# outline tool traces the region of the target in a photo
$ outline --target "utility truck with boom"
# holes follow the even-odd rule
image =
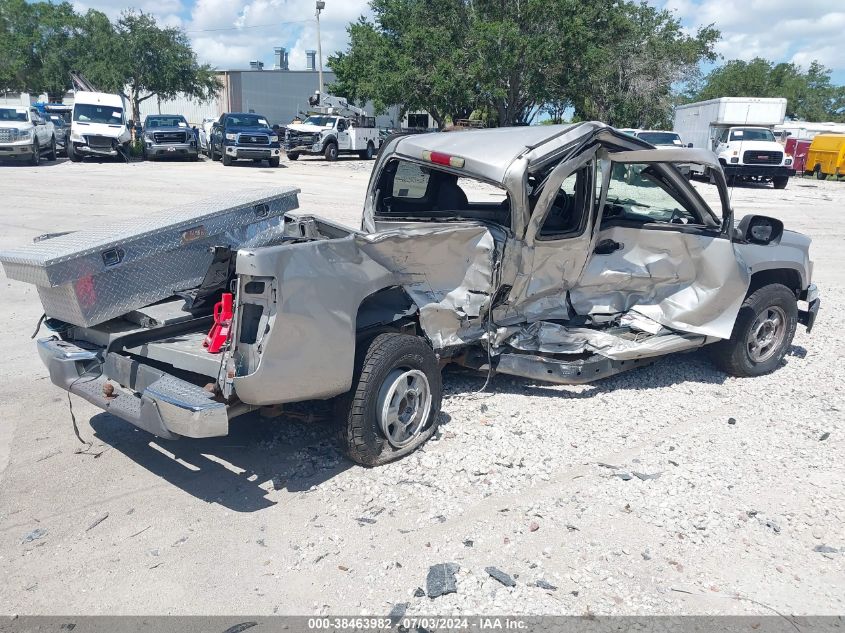
[[[375,125],[375,118],[367,115],[364,109],[348,103],[346,99],[317,91],[309,100],[312,111],[303,123],[293,123],[286,126],[284,144],[288,159],[297,160],[300,155],[323,155],[328,161],[334,161],[342,154],[357,154],[360,158],[368,160],[373,158],[379,149],[381,142],[379,130]]]
[[[729,185],[739,180],[771,182],[776,189],[785,189],[790,176],[795,175],[792,156],[787,155],[782,145],[776,141],[773,130],[775,126],[783,123],[788,101],[784,98],[761,98],[727,97],[679,106],[675,109],[674,131],[679,134],[684,143],[691,143],[693,147],[711,150],[717,155]],[[691,174],[703,176],[711,180],[712,169],[701,166],[693,166]]]

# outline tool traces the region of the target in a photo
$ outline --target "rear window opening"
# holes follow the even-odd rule
[[[485,181],[460,175],[452,171],[401,159],[392,159],[385,165],[377,187],[376,215],[383,219],[422,221],[479,220],[493,223],[506,227],[510,227],[510,203],[507,193],[503,188]]]

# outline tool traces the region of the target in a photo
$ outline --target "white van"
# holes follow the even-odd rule
[[[68,144],[68,157],[76,163],[86,156],[127,156],[131,137],[130,126],[127,121],[123,96],[113,94],[79,91],[75,93],[72,117],[70,140]]]

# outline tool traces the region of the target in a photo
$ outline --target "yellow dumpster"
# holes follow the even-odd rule
[[[814,173],[817,179],[823,180],[829,176],[845,176],[845,134],[818,134],[814,138],[809,148],[805,164],[805,173]]]

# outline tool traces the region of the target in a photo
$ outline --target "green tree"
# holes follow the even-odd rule
[[[347,27],[351,45],[346,53],[339,52],[329,57],[328,64],[338,78],[329,90],[356,102],[373,101],[378,109],[400,103],[405,111],[424,110],[429,112],[440,128],[447,119],[467,118],[473,110],[476,101],[465,69],[468,63],[466,46],[468,25],[467,4],[460,0],[374,0],[370,3],[374,16],[373,22],[362,18]]]
[[[122,14],[115,27],[118,49],[113,60],[117,69],[115,74],[119,79],[121,86],[111,85],[114,90],[126,88],[124,95],[131,104],[132,116],[137,121],[140,117],[140,103],[157,95],[162,99],[174,98],[179,93],[198,99],[209,99],[221,86],[212,67],[198,63],[187,36],[182,30],[174,28],[160,28],[152,15],[143,12],[127,11]]]
[[[581,119],[597,119],[619,127],[662,127],[670,124],[675,97],[672,87],[695,76],[702,61],[715,59],[714,45],[720,36],[720,32],[711,25],[700,28],[693,34],[688,34],[670,12],[639,3],[622,0],[602,0],[582,7],[581,18],[592,24],[589,37],[583,41],[584,51],[578,72],[572,73],[566,68],[561,83],[572,97],[576,116]]]
[[[712,48],[719,32],[708,26],[689,36],[671,13],[629,0],[371,0],[374,20],[361,19],[349,26],[350,50],[330,57],[329,63],[338,78],[332,90],[357,101],[372,100],[381,106],[398,103],[409,109],[427,109],[441,126],[446,118],[463,118],[474,109],[483,110],[500,125],[526,124],[550,104],[571,104],[580,118],[595,118],[619,125],[665,121],[672,110],[672,84],[689,77],[702,59],[714,59]]]
[[[79,71],[102,90],[123,93],[131,105],[133,117],[137,120],[140,115],[140,103],[152,97],[171,98],[180,93],[199,99],[210,98],[221,87],[215,71],[209,66],[198,63],[186,34],[180,29],[159,27],[152,16],[143,12],[127,11],[113,25],[102,12],[90,10],[84,14],[77,14],[70,3],[28,2],[21,0],[0,0],[0,88],[37,94],[47,92],[51,99],[61,99],[70,84],[69,71]]]
[[[26,91],[28,81],[34,71],[35,58],[27,52],[32,50],[35,30],[35,20],[32,6],[23,0],[0,0],[0,88],[13,91]]]
[[[787,117],[804,120],[845,120],[845,88],[832,84],[831,71],[816,61],[812,62],[806,71],[794,63],[775,63],[758,57],[749,61],[733,60],[710,72],[704,79],[700,88],[689,95],[688,100],[693,101],[724,97],[783,97],[787,99]]]

